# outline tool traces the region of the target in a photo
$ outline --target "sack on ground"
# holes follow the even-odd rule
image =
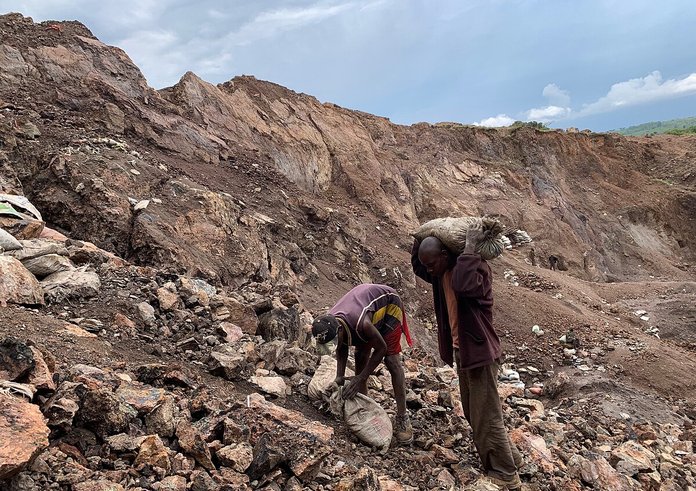
[[[384,453],[390,448],[393,431],[391,420],[383,407],[367,396],[359,393],[352,399],[343,399],[342,394],[342,387],[331,395],[331,410],[341,416],[349,428],[360,440]]]
[[[310,398],[316,400],[323,400],[323,395],[331,386],[335,380],[337,369],[337,360],[331,356],[325,355],[321,357],[320,363],[315,372],[308,386],[307,393]],[[347,368],[346,369],[346,376],[350,377],[354,375],[353,371]]]
[[[56,254],[47,254],[45,255],[29,259],[22,261],[22,264],[35,276],[39,279],[42,279],[56,272],[69,271],[75,269],[75,267],[71,261],[66,257]]]
[[[13,236],[8,232],[0,228],[0,248],[4,251],[9,251],[22,249],[21,243]]]
[[[482,218],[478,217],[445,217],[431,220],[423,224],[412,234],[417,240],[421,241],[427,237],[432,236],[437,238],[451,251],[456,254],[460,254],[466,246],[466,235],[469,228],[476,223],[480,223],[484,231],[489,231],[488,237],[476,245],[476,250],[483,259],[489,260],[500,256],[504,249],[504,243],[502,238],[503,226],[495,219],[486,217]]]

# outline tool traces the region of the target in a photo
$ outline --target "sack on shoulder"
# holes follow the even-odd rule
[[[472,225],[480,223],[484,231],[489,231],[488,237],[475,246],[475,250],[486,260],[493,259],[501,255],[504,249],[503,232],[503,226],[495,219],[487,217],[445,217],[431,220],[423,224],[411,234],[419,241],[431,236],[438,238],[446,248],[458,255],[463,251],[466,245],[466,235],[468,230]]]

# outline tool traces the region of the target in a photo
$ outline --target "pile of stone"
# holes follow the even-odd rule
[[[285,481],[293,477],[297,483],[313,479],[325,457],[331,453],[332,428],[306,418],[301,413],[282,408],[253,393],[240,402],[219,400],[196,388],[180,370],[164,365],[143,365],[130,372],[76,364],[65,373],[51,373],[53,367],[46,363],[39,349],[15,339],[6,339],[0,345],[0,377],[25,382],[37,390],[32,402],[20,396],[2,392],[3,411],[0,415],[0,480],[13,490],[72,489],[76,490],[163,489],[185,490],[248,489],[276,479],[283,469]]]
[[[22,238],[22,248],[0,256],[16,261],[39,282],[29,260],[57,254],[76,268],[87,266],[99,272],[101,285],[92,298],[77,305],[61,301],[70,296],[56,296],[44,310],[66,320],[65,326],[81,336],[140,339],[153,355],[176,358],[180,364],[161,363],[131,366],[65,366],[59,372],[49,351],[26,340],[7,338],[0,343],[0,484],[11,491],[60,490],[216,490],[220,489],[323,490],[367,489],[371,490],[460,489],[492,491],[498,488],[483,478],[461,405],[456,372],[415,348],[406,355],[407,403],[415,432],[413,446],[392,448],[384,457],[362,444],[336,420],[321,412],[307,396],[307,387],[319,359],[309,333],[312,318],[292,292],[252,285],[233,291],[218,288],[202,279],[124,264],[86,243]],[[520,470],[526,489],[543,490],[618,489],[696,489],[696,458],[694,451],[696,411],[683,411],[681,421],[667,423],[606,417],[597,400],[566,397],[574,381],[563,372],[554,374],[536,368],[519,353],[512,364],[503,366],[499,390],[512,440],[525,455],[525,466]],[[567,333],[564,340],[546,340],[570,369],[597,364],[605,351],[578,345]],[[369,396],[394,414],[391,378],[382,366],[369,380]],[[201,372],[229,380],[232,397],[215,396],[200,383]],[[569,358],[564,350],[576,350]]]
[[[100,288],[100,279],[94,268],[101,265],[122,266],[124,262],[112,254],[100,249],[93,244],[69,239],[62,234],[45,226],[38,211],[22,196],[0,194],[0,237],[2,241],[2,247],[0,251],[0,292],[3,304],[7,303],[32,306],[68,300],[88,298],[96,296]],[[17,207],[16,201],[24,206],[23,212],[16,211],[12,204]]]

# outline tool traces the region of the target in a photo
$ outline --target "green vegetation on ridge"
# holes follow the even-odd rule
[[[623,135],[630,136],[642,136],[652,134],[663,134],[665,133],[678,135],[696,133],[696,117],[683,118],[664,121],[650,122],[615,130],[614,131]]]

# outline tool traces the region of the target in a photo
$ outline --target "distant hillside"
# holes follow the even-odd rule
[[[675,133],[680,134],[686,132],[692,133],[696,131],[696,117],[689,117],[687,118],[676,119],[665,121],[649,122],[634,126],[619,129],[614,131],[623,135],[632,136],[643,136],[649,134]],[[683,131],[685,130],[692,130],[690,131]]]

